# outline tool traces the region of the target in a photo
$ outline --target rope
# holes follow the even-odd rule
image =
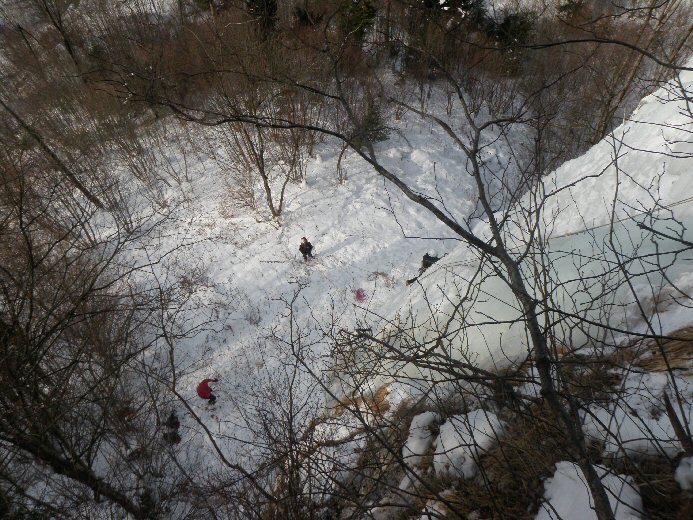
[[[584,233],[612,225],[612,221],[607,223],[580,230],[548,238],[551,240],[567,237]],[[689,197],[689,198],[678,201],[667,206],[655,209],[653,213],[658,213],[666,209],[670,209],[679,205],[693,201],[693,197]],[[630,216],[616,220],[615,223],[619,223],[635,219],[636,217],[651,213],[648,211],[642,211]]]

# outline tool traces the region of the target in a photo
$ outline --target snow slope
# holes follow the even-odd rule
[[[536,241],[521,266],[539,301],[549,301],[558,324],[557,342],[574,347],[597,343],[604,332],[598,324],[607,322],[616,329],[646,332],[646,323],[638,317],[636,296],[649,307],[660,301],[673,302],[677,295],[691,297],[691,256],[679,253],[688,247],[670,237],[692,240],[686,230],[693,228],[693,176],[689,170],[693,160],[693,117],[689,104],[693,80],[692,72],[682,72],[677,78],[643,100],[630,119],[581,157],[566,163],[535,188],[544,207]],[[394,302],[385,310],[387,329],[415,330],[412,342],[429,348],[445,326],[451,329],[439,350],[486,368],[504,366],[529,352],[525,330],[518,322],[521,315],[519,304],[492,266],[463,244],[428,271],[406,295],[406,303]],[[526,228],[537,208],[536,198],[528,195],[510,211],[503,235],[512,252],[518,254],[525,250],[531,232]],[[686,306],[673,305],[649,316],[656,330],[666,333],[690,322]],[[546,280],[534,280],[534,260],[542,257],[551,264]],[[431,378],[431,374],[409,365],[392,367],[392,371]],[[474,230],[479,236],[490,238],[488,227],[482,222]],[[621,268],[623,264],[632,277],[633,288],[627,284]],[[668,236],[656,235],[639,227],[642,223]],[[619,341],[618,333],[611,332],[609,342]],[[594,323],[586,327],[584,319]]]
[[[685,71],[679,74],[680,84],[673,81],[644,99],[630,117],[609,136],[596,145],[584,156],[566,163],[544,181],[544,189],[547,195],[547,210],[544,216],[544,223],[551,236],[563,235],[608,223],[612,213],[617,219],[630,218],[644,212],[669,208],[678,218],[693,215],[693,207],[689,200],[693,194],[693,177],[689,171],[693,154],[693,114],[689,105],[693,79],[693,72]]]

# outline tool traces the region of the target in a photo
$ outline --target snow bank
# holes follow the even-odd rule
[[[420,465],[424,456],[430,448],[434,440],[433,434],[431,431],[431,425],[435,423],[440,419],[437,413],[428,411],[418,415],[413,418],[409,429],[409,434],[406,442],[402,450],[402,457],[408,464],[411,467]]]
[[[638,227],[643,223],[668,236],[679,235],[690,242],[693,220],[693,180],[689,167],[693,158],[693,117],[685,103],[693,90],[693,72],[681,72],[679,85],[674,80],[643,100],[629,120],[584,155],[567,163],[543,179],[539,198],[544,205],[540,229],[545,241],[531,248],[521,267],[538,301],[549,301],[554,310],[556,341],[574,348],[593,345],[605,334],[600,322],[622,330],[648,333],[635,300],[657,311],[649,314],[655,326],[664,334],[690,322],[688,310],[674,301],[682,292],[693,289],[689,278],[693,268],[691,256],[679,254],[686,246]],[[396,329],[411,331],[410,348],[430,349],[443,330],[447,332],[437,352],[490,369],[498,369],[521,358],[529,350],[519,304],[503,279],[463,243],[420,277],[403,298],[383,307],[383,337],[391,337]],[[536,199],[529,195],[513,208],[503,230],[510,249],[519,254],[524,251],[529,234],[525,229],[536,207]],[[391,371],[419,378],[435,378],[435,374],[410,366],[398,366]],[[537,255],[550,265],[545,280],[534,280]],[[482,223],[473,228],[477,235],[489,237],[487,225]],[[621,267],[628,269],[628,284]],[[666,299],[670,305],[659,305]]]
[[[451,416],[440,428],[440,433],[435,442],[435,451],[433,461],[435,473],[439,476],[455,478],[471,478],[477,474],[479,458],[497,444],[498,438],[503,432],[503,424],[495,414],[482,410],[476,410],[465,415]]]
[[[418,415],[413,418],[409,429],[409,434],[406,442],[402,449],[402,456],[408,467],[417,472],[423,469],[421,466],[425,456],[429,451],[435,439],[431,427],[441,419],[437,413],[428,411]],[[414,483],[411,475],[407,472],[400,482],[399,489],[406,490],[410,488]]]
[[[675,479],[682,489],[689,491],[693,491],[693,457],[684,457],[680,462],[676,470],[675,475]]]
[[[584,422],[585,433],[590,437],[601,442],[605,452],[614,455],[624,455],[635,456],[664,454],[673,457],[682,451],[682,447],[664,410],[662,396],[665,391],[670,395],[674,395],[671,383],[665,373],[649,373],[645,374],[631,374],[625,380],[622,393],[609,404],[608,408],[592,407]],[[677,377],[675,383],[683,400],[684,417],[679,419],[693,429],[693,382],[689,378]],[[675,404],[676,411],[680,414],[680,408]]]
[[[600,440],[604,445],[604,451],[613,454],[642,455],[664,453],[672,456],[681,451],[681,447],[667,416],[662,414],[657,417],[647,416],[643,417],[634,415],[620,407],[613,409],[591,409],[591,414],[586,420],[586,432],[590,437]]]
[[[545,491],[543,505],[534,520],[592,520],[597,518],[593,508],[592,497],[582,472],[576,464],[564,461],[556,463],[556,471],[553,476],[545,481],[544,485]],[[607,491],[611,508],[615,515],[616,520],[633,520],[641,518],[642,502],[639,492],[634,485],[631,477],[609,473],[609,469],[596,465],[597,471]]]

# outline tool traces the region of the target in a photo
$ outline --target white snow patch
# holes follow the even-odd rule
[[[693,457],[684,457],[680,462],[676,470],[675,475],[675,479],[682,489],[689,491],[693,491]]]
[[[408,467],[415,471],[419,470],[425,455],[430,449],[434,440],[434,436],[431,430],[431,426],[439,420],[439,414],[429,411],[418,415],[413,418],[409,430],[409,434],[406,442],[402,449],[402,456]],[[411,475],[407,472],[400,483],[399,489],[406,490],[412,486],[413,480]]]
[[[588,520],[597,519],[593,506],[592,496],[581,470],[577,465],[571,462],[562,461],[556,464],[556,471],[553,476],[545,481],[544,503],[534,520]],[[613,474],[606,468],[596,465],[596,469],[606,489],[610,504],[616,520],[633,520],[642,518],[638,511],[642,511],[642,501],[639,493],[633,482],[631,477]]]
[[[431,430],[431,425],[440,419],[437,413],[428,411],[418,415],[413,418],[409,429],[409,436],[402,450],[402,456],[410,466],[419,466],[423,457],[430,448],[434,440]]]
[[[608,224],[613,211],[618,219],[629,218],[638,213],[647,211],[658,206],[670,206],[679,218],[693,214],[693,204],[685,203],[693,194],[693,176],[689,175],[693,146],[690,137],[693,127],[693,121],[687,104],[693,90],[693,71],[683,71],[679,74],[680,84],[674,80],[642,100],[639,106],[624,123],[582,156],[567,162],[542,181],[547,195],[544,219],[546,229],[554,236],[578,232],[588,227]],[[531,206],[530,198],[526,198],[519,206],[526,208]],[[519,227],[524,225],[518,220]]]
[[[504,428],[503,424],[494,413],[483,410],[476,410],[465,415],[451,416],[440,428],[440,433],[435,442],[436,449],[434,454],[433,463],[435,473],[439,476],[446,476],[454,478],[471,478],[476,475],[480,457],[495,446]]]
[[[672,382],[665,373],[646,373],[644,374],[630,374],[623,383],[621,394],[610,403],[608,407],[592,407],[584,422],[586,435],[602,442],[606,454],[635,456],[664,454],[674,456],[683,450],[664,408],[662,397],[665,390],[670,396],[674,395]],[[674,382],[682,400],[680,408],[673,398],[674,407],[679,415],[683,407],[683,417],[678,418],[693,428],[693,382],[690,378],[676,377]]]

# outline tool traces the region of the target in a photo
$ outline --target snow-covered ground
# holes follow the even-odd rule
[[[338,147],[329,142],[318,146],[303,185],[289,185],[279,227],[270,221],[258,222],[258,213],[236,209],[229,203],[226,177],[212,157],[203,156],[190,171],[178,217],[153,247],[165,250],[183,242],[187,244],[153,269],[161,276],[166,266],[199,273],[202,287],[175,318],[180,329],[199,327],[199,333],[179,339],[175,347],[179,390],[210,431],[206,432],[186,414],[181,431],[188,449],[211,470],[221,464],[213,450],[195,450],[207,444],[211,433],[225,456],[232,460],[251,455],[244,441],[254,438],[254,410],[260,396],[279,408],[294,369],[295,349],[301,348],[307,365],[315,371],[329,371],[332,360],[326,335],[364,325],[382,333],[394,323],[407,323],[424,344],[438,333],[453,313],[454,303],[466,294],[465,323],[444,345],[455,356],[491,369],[527,353],[525,332],[517,320],[521,314],[511,293],[488,265],[438,221],[405,198],[353,154],[345,157],[346,181],[338,184],[336,170]],[[693,226],[691,161],[693,118],[675,83],[645,99],[630,120],[583,156],[568,163],[543,180],[545,212],[540,232],[548,241],[545,250],[556,263],[553,298],[562,309],[591,299],[590,288],[584,286],[585,273],[601,276],[609,262],[599,258],[616,253],[606,247],[609,228],[592,228],[635,215],[663,232],[683,232]],[[445,210],[461,222],[477,210],[476,192],[463,155],[450,146],[444,131],[414,116],[406,115],[396,121],[390,139],[376,146],[383,163],[416,190],[445,202]],[[512,178],[516,166],[512,152],[525,138],[518,130],[501,139],[488,136],[487,163]],[[311,404],[305,413],[322,409],[328,397],[302,367],[297,368],[298,379],[288,387],[300,400]],[[678,286],[677,298],[688,298],[693,285],[686,254],[674,261],[673,280]],[[634,326],[633,293],[609,292],[622,315],[612,324]],[[657,329],[666,333],[688,323],[686,313],[674,306],[656,316]],[[632,221],[614,225],[626,237],[619,249],[628,256],[644,239]],[[199,379],[214,377],[218,403],[212,409],[194,393]],[[416,275],[422,254],[432,248],[445,257],[409,287],[404,282]],[[302,235],[313,242],[315,259],[304,263],[297,249]],[[523,237],[524,231],[519,209],[508,224],[508,236]],[[643,275],[637,292],[668,281]],[[409,365],[388,367],[399,376],[420,375]],[[587,342],[588,332],[571,329],[568,336],[576,343]],[[420,454],[419,443],[432,441],[424,434],[412,441],[411,456]],[[681,73],[681,82],[690,97],[691,73]],[[594,425],[589,434],[608,442],[607,434]],[[647,211],[670,220],[658,223],[641,216]],[[618,435],[629,435],[627,416],[615,419],[625,427]],[[325,435],[340,435],[340,426],[322,428]],[[181,157],[171,156],[171,165],[183,169]],[[682,227],[671,220],[672,214],[688,224]],[[486,232],[482,221],[475,229],[481,236]],[[533,206],[525,199],[522,212]],[[392,393],[395,402],[405,395]],[[580,294],[586,298],[561,298]]]
[[[318,145],[304,183],[288,185],[280,227],[268,219],[263,207],[257,212],[237,208],[229,201],[228,178],[210,154],[170,152],[165,161],[172,170],[185,171],[190,181],[171,190],[170,199],[180,204],[174,219],[160,230],[158,238],[133,255],[140,255],[143,263],[185,243],[152,268],[160,279],[168,272],[197,272],[198,289],[173,320],[178,330],[196,329],[198,333],[177,340],[178,389],[219,439],[229,457],[242,453],[242,441],[250,438],[248,411],[257,401],[255,392],[277,383],[292,357],[290,340],[309,348],[313,368],[326,371],[331,363],[328,341],[324,339],[325,328],[334,333],[364,324],[375,324],[411,294],[404,281],[416,275],[423,254],[433,248],[441,255],[465,247],[444,225],[405,198],[352,153],[342,161],[348,179],[340,185],[336,173],[339,148],[333,143]],[[416,190],[445,201],[446,211],[462,219],[476,210],[476,190],[462,154],[450,149],[445,133],[415,116],[405,115],[392,123],[391,139],[376,146],[383,164],[399,175]],[[511,149],[524,137],[517,132],[512,142],[489,135],[488,162],[511,178],[516,165]],[[195,393],[197,382],[206,377],[220,379],[213,387],[219,400],[212,411]],[[320,407],[326,396],[307,382],[297,392]],[[186,435],[206,444],[206,434],[189,418],[182,421]],[[297,249],[303,235],[313,243],[315,259],[305,263]],[[443,104],[441,92],[430,102]]]

